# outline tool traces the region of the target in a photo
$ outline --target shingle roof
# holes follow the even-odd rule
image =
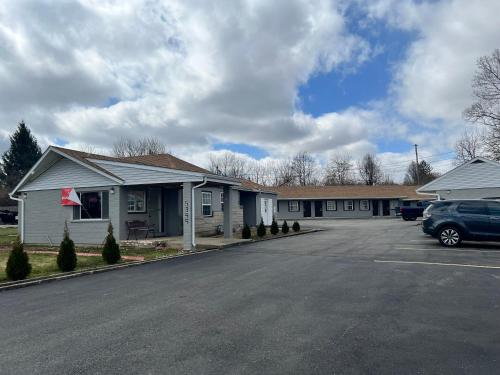
[[[65,154],[104,172],[112,175],[112,174],[100,166],[88,159],[111,161],[134,164],[165,168],[193,172],[207,174],[212,174],[207,170],[168,154],[151,155],[124,157],[114,157],[103,155],[89,153],[65,148],[53,146],[52,147]]]
[[[326,199],[330,198],[334,199],[349,198],[391,198],[414,199],[428,199],[433,197],[431,196],[420,195],[416,193],[417,186],[395,185],[377,185],[373,186],[361,185],[340,185],[338,186],[285,186],[273,188],[278,192],[278,199],[297,199],[302,198],[307,199],[322,198]]]
[[[260,192],[265,192],[276,193],[275,190],[277,188],[265,186],[254,182],[247,179],[240,178],[239,181],[241,184],[241,189],[244,190],[248,190]]]

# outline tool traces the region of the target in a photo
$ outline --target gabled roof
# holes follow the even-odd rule
[[[335,186],[283,186],[274,188],[278,193],[278,199],[357,199],[355,198],[367,199],[388,198],[414,200],[428,199],[433,197],[424,198],[420,195],[417,195],[416,190],[417,186],[397,185],[376,185],[372,186],[362,185],[337,185]]]
[[[274,187],[270,187],[259,184],[247,179],[241,178],[239,180],[241,184],[239,190],[244,190],[256,192],[262,192],[267,193],[276,194],[275,188]]]
[[[438,178],[417,189],[417,193],[433,193],[437,191],[444,190],[474,189],[481,188],[491,188],[500,187],[500,163],[481,157],[477,157],[449,171]]]

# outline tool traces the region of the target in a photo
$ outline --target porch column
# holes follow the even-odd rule
[[[232,209],[234,192],[231,186],[224,185],[223,189],[224,211],[223,215],[224,219],[223,225],[224,233],[224,238],[233,238],[233,220],[232,215],[233,217]]]
[[[194,213],[192,205],[192,189],[193,183],[189,182],[185,182],[183,185],[183,194],[182,192],[183,200],[182,205],[183,227],[183,251],[192,251],[192,220],[194,220]]]

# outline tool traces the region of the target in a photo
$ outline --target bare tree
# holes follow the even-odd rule
[[[232,152],[227,151],[219,155],[213,154],[209,155],[209,163],[208,170],[216,174],[225,176],[229,177],[242,178],[246,178],[249,174],[247,170],[247,160],[244,158]]]
[[[122,138],[113,144],[113,155],[117,157],[125,157],[147,155],[153,155],[162,154],[166,153],[166,147],[161,141],[156,138],[152,137],[145,137],[136,140],[129,138]]]
[[[319,180],[317,177],[317,164],[315,160],[309,153],[305,152],[300,152],[295,155],[292,161],[292,167],[293,173],[296,178],[297,184],[301,186],[314,185],[318,184]]]
[[[293,160],[288,158],[275,161],[271,161],[267,163],[268,184],[274,186],[286,186],[295,185],[296,180],[293,167]]]
[[[360,176],[364,184],[369,185],[374,185],[380,183],[384,177],[382,172],[380,163],[376,156],[372,154],[368,153],[358,162],[358,167]]]
[[[477,69],[472,82],[473,95],[476,101],[468,108],[464,112],[465,119],[475,123],[486,125],[487,131],[483,138],[485,153],[487,156],[496,160],[500,160],[500,49],[495,49],[491,56],[484,56],[479,59],[477,65]]]
[[[465,130],[462,136],[455,144],[455,157],[457,164],[461,164],[477,157],[485,155],[485,141],[486,141],[484,133],[480,132],[476,129],[471,130]]]
[[[346,185],[355,183],[355,180],[352,168],[353,168],[352,160],[350,154],[334,154],[330,159],[326,167],[324,183],[327,185]]]
[[[425,184],[433,180],[438,177],[438,173],[434,172],[432,167],[429,163],[422,159],[419,163],[417,168],[417,164],[414,160],[409,164],[404,180],[404,185],[410,185]]]

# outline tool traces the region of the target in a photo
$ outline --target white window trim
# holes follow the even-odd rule
[[[213,212],[212,205],[213,204],[212,197],[212,192],[208,191],[202,191],[201,200],[201,210],[202,216],[207,217],[213,216]],[[210,204],[207,204],[203,203],[203,197],[206,193],[207,194],[210,196]],[[210,208],[210,214],[204,214],[204,206],[209,206]]]
[[[288,203],[288,212],[299,212],[300,210],[300,205],[298,200],[289,200]],[[291,204],[294,204],[292,203],[296,203],[296,209],[291,209]]]
[[[326,203],[326,211],[337,211],[337,204],[336,200],[327,200]],[[329,209],[328,207],[328,203],[331,203],[329,202],[333,203],[334,208],[333,209]]]
[[[354,201],[352,200],[344,200],[343,203],[343,207],[344,211],[354,211]],[[349,209],[346,207],[349,206],[345,203],[350,202],[351,204],[350,203],[351,208]]]
[[[73,221],[78,222],[99,221],[106,221],[110,219],[103,219],[102,216],[103,212],[102,201],[103,201],[102,196],[103,191],[79,191],[81,192],[77,192],[78,196],[81,202],[81,194],[84,193],[99,193],[100,199],[101,208],[100,213],[101,217],[99,218],[91,218],[83,219],[82,216],[82,205],[79,206],[80,216],[80,218],[78,219],[73,218],[72,222]]]
[[[129,191],[127,195],[127,212],[130,213],[146,213],[147,211],[147,195],[145,190],[131,190],[133,191]],[[144,196],[144,209],[142,210],[138,210],[135,208],[134,210],[130,210],[128,205],[129,201],[128,199],[130,194],[134,194],[136,193],[142,193]],[[136,208],[136,202],[137,204],[136,200],[134,205]]]
[[[360,211],[370,211],[370,201],[368,200],[361,200],[360,199],[359,204]],[[366,208],[362,208],[364,207],[361,205],[361,202],[366,202],[367,204]]]

